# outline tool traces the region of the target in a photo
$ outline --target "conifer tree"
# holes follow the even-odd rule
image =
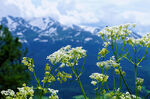
[[[6,89],[12,89],[17,90],[17,86],[18,87],[22,86],[23,83],[27,83],[29,81],[30,77],[29,72],[28,72],[26,67],[22,64],[21,63],[22,58],[26,53],[26,49],[25,51],[22,47],[22,44],[20,43],[18,38],[13,38],[8,28],[4,27],[1,24],[0,27],[0,91]]]

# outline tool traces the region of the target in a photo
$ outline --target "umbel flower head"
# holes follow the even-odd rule
[[[15,93],[13,90],[9,89],[5,91],[6,90],[1,91],[1,94],[4,95],[5,95],[6,99],[32,99],[32,98],[34,94],[34,92],[33,87],[29,87],[25,85],[27,84],[23,84],[23,87],[17,89],[20,91]]]
[[[144,81],[145,80],[141,78],[137,78],[137,85],[142,85]]]
[[[1,94],[7,96],[14,97],[15,96],[15,92],[12,90],[10,89],[5,90],[7,91],[3,90],[2,89]]]
[[[59,99],[58,94],[57,96],[58,90],[53,90],[55,89],[48,88],[48,89],[51,94],[51,96],[49,96],[49,99]]]
[[[139,97],[134,96],[136,95],[132,95],[128,92],[124,93],[120,96],[120,99],[142,99]]]
[[[146,34],[146,35],[142,37],[137,39],[129,37],[128,37],[126,41],[129,45],[134,46],[135,45],[139,45],[143,47],[143,46],[148,47],[150,47],[150,33]]]
[[[103,74],[97,73],[92,73],[89,77],[94,80],[98,81],[99,82],[106,82],[109,76]],[[92,81],[93,82],[91,82],[94,86],[96,83]]]
[[[22,63],[26,66],[27,66],[30,71],[33,72],[34,70],[34,68],[35,66],[32,58],[24,57],[23,58]]]
[[[98,33],[98,36],[101,36],[102,39],[107,41],[110,40],[114,39],[118,40],[122,39],[122,40],[126,39],[127,36],[131,34],[132,31],[128,29],[130,28],[134,27],[133,28],[137,25],[133,24],[123,24],[121,25],[110,27],[105,27],[103,30]]]
[[[74,66],[78,64],[78,60],[86,56],[86,50],[85,50],[81,47],[71,48],[71,46],[69,45],[65,46],[67,47],[63,47],[57,51],[48,56],[47,55],[47,60],[48,58],[50,62],[54,65],[58,63],[61,63],[60,67],[69,66]]]
[[[110,60],[103,61],[101,62],[97,62],[97,64],[96,65],[101,68],[102,67],[106,67],[104,68],[108,69],[112,67],[114,68],[119,66],[120,64],[115,61],[114,57],[113,55],[110,59]]]

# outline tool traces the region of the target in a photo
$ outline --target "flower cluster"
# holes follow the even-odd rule
[[[50,82],[48,83],[56,81],[55,77],[51,74],[47,75],[46,75],[42,81],[42,82],[47,83],[45,82]]]
[[[57,80],[60,81],[61,84],[64,80],[65,83],[67,80],[67,78],[72,78],[71,74],[65,73],[63,70],[62,72],[58,72],[56,76],[58,77]]]
[[[100,73],[92,73],[92,75],[89,76],[91,79],[93,79],[94,81],[91,82],[91,84],[96,85],[96,81],[98,81],[98,82],[106,82],[109,76],[103,74],[100,74]],[[95,81],[95,80],[97,80]]]
[[[132,46],[137,45],[143,46],[144,43],[143,38],[133,39],[135,38],[128,37],[126,41],[128,44]]]
[[[141,91],[143,82],[144,82],[144,79],[140,78],[137,78],[136,82],[138,87],[136,88],[140,91]]]
[[[141,78],[137,78],[137,85],[142,85],[144,81],[145,80]]]
[[[49,99],[59,99],[58,94],[57,96],[58,90],[56,90],[48,88],[48,89],[51,94],[51,96],[49,96]]]
[[[113,55],[110,59],[110,60],[103,61],[101,62],[97,62],[97,64],[96,65],[101,68],[102,67],[106,67],[104,68],[109,69],[111,67],[116,68],[114,67],[118,67],[120,64],[115,61],[114,57]]]
[[[124,93],[119,97],[122,99],[142,99],[139,97],[134,96],[136,95],[132,95],[128,92]]]
[[[6,96],[6,99],[28,99],[32,99],[32,98],[34,94],[34,92],[33,87],[29,87],[25,85],[27,84],[23,84],[23,87],[22,88],[18,88],[19,92],[16,92],[16,95],[15,92],[13,90],[9,89],[6,91],[2,90],[4,91],[1,91],[1,94]],[[28,97],[29,97],[30,98],[28,98]]]
[[[146,34],[146,35],[142,37],[142,41],[144,42],[144,46],[149,47],[150,47],[150,33]]]
[[[16,93],[18,97],[19,96],[24,96],[22,97],[26,96],[27,97],[28,96],[33,97],[34,93],[33,87],[29,87],[25,85],[27,84],[23,84],[23,87],[22,88],[18,88],[19,92]]]
[[[15,92],[13,90],[9,89],[8,90],[4,91],[6,90],[2,90],[1,93],[1,94],[6,96],[6,98],[9,97],[10,97],[10,98],[15,96]]]
[[[110,42],[104,42],[103,45],[106,49],[108,46],[109,44],[110,46]]]
[[[46,63],[45,70],[45,76],[43,80],[42,81],[43,83],[56,81],[55,77],[51,74],[51,69],[49,65],[47,64]]]
[[[34,68],[35,66],[32,58],[24,57],[23,58],[22,63],[26,66],[27,66],[30,71],[33,72],[34,70]]]
[[[74,66],[78,64],[78,60],[81,58],[85,57],[86,55],[86,50],[82,49],[82,47],[71,48],[71,46],[69,45],[67,46],[62,48],[48,56],[47,55],[47,59],[49,59],[49,61],[53,64],[61,63],[60,67],[64,67],[65,65],[68,66]]]
[[[122,25],[110,27],[105,27],[103,30],[98,33],[98,36],[102,36],[100,37],[104,40],[110,40],[114,39],[118,40],[123,39],[121,40],[126,39],[127,35],[131,34],[131,30],[128,29],[128,28],[137,26],[134,24],[124,24]]]
[[[106,93],[106,97],[108,97],[108,99],[119,99],[121,98],[117,98],[123,94],[120,92],[120,88],[119,88],[115,91],[111,91],[108,93]]]
[[[146,34],[146,35],[142,37],[137,39],[129,37],[128,37],[126,41],[129,45],[134,46],[135,45],[139,45],[143,47],[143,46],[150,47],[150,33]]]
[[[108,50],[105,48],[104,48],[97,54],[100,55],[102,57],[104,57],[107,53],[108,55]]]

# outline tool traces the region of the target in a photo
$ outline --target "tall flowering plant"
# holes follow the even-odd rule
[[[13,90],[9,89],[5,91],[4,89],[1,93],[1,94],[5,96],[8,99],[32,99],[34,95],[34,90],[38,90],[38,98],[41,99],[42,99],[42,95],[43,97],[46,93],[50,93],[49,99],[59,99],[58,94],[57,96],[58,90],[56,90],[49,88],[54,82],[59,81],[60,83],[65,82],[68,80],[66,79],[71,79],[74,74],[76,78],[80,86],[80,87],[85,99],[87,99],[87,97],[84,90],[81,82],[80,77],[82,75],[82,71],[84,66],[84,61],[82,67],[80,71],[77,69],[78,63],[78,61],[86,56],[86,50],[85,50],[81,47],[71,48],[71,46],[69,45],[64,47],[61,48],[57,51],[46,57],[48,58],[45,59],[48,59],[50,63],[49,65],[48,62],[45,66],[45,75],[43,79],[38,79],[37,75],[36,77],[34,66],[35,67],[33,59],[28,57],[24,57],[22,61],[23,64],[28,67],[29,71],[33,73],[36,81],[37,81],[37,87],[33,88],[34,87],[29,87],[24,84],[22,88],[18,88],[19,90],[19,92],[15,93]],[[65,67],[70,68],[72,71],[72,73],[66,73],[65,71],[61,71],[62,67],[63,69]]]
[[[103,99],[104,99],[104,96],[106,93],[104,86],[106,86],[106,89],[110,92],[106,94],[110,97],[109,98],[117,99],[121,98],[122,99],[140,99],[139,94],[138,94],[141,90],[144,79],[137,77],[137,69],[140,64],[144,59],[145,58],[148,51],[148,49],[150,46],[150,34],[147,34],[147,35],[137,39],[131,37],[132,33],[131,29],[135,27],[137,25],[133,24],[124,24],[119,26],[107,27],[103,29],[103,30],[98,33],[98,36],[102,36],[101,37],[104,41],[104,48],[102,48],[98,54],[98,60],[101,62],[97,62],[97,66],[101,69],[102,69],[102,74],[93,73],[96,75],[94,77],[92,76],[93,74],[89,77],[92,79],[96,79],[96,81],[91,80],[93,81],[91,82],[93,85],[97,85],[97,89],[96,87],[97,92],[96,91],[97,96],[97,97],[101,94]],[[128,85],[126,80],[125,79],[125,71],[123,71],[121,66],[120,61],[124,58],[126,59],[134,65],[135,81],[135,95],[132,95],[131,90]],[[108,79],[107,71],[111,68],[112,68],[113,81],[114,87],[113,91],[110,91],[108,86],[106,78]],[[120,87],[118,88],[116,88],[116,84],[115,73],[119,75],[120,77]],[[106,55],[109,53],[108,48],[109,46],[114,56],[111,57],[110,60],[105,60]],[[138,51],[143,47],[147,49],[146,50],[142,57],[137,56]],[[127,89],[127,91],[128,92],[124,93],[121,92],[122,80],[125,85]],[[130,54],[132,53],[129,53],[128,48],[127,46],[131,47],[134,53],[133,58]],[[101,80],[101,86],[99,86],[99,77],[104,79],[105,77],[105,80]],[[122,45],[120,49],[118,51],[118,43],[120,43],[120,41]],[[105,83],[107,84],[104,84]],[[98,92],[98,95],[97,93]]]

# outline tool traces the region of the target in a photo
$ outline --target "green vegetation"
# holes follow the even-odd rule
[[[96,94],[95,99],[141,99],[143,98],[140,94],[144,80],[143,78],[139,77],[137,77],[137,70],[140,64],[145,58],[147,54],[148,50],[150,46],[150,34],[148,34],[138,39],[131,38],[130,35],[133,33],[130,29],[135,27],[135,24],[123,24],[125,25],[121,25],[112,27],[107,27],[105,28],[100,32],[98,34],[104,41],[104,48],[102,48],[98,54],[98,59],[97,66],[101,69],[101,73],[96,72],[89,75],[89,79],[90,77],[92,79],[91,84],[96,87],[95,88]],[[37,91],[39,99],[43,99],[42,98],[46,93],[50,93],[49,99],[59,99],[58,94],[57,96],[58,90],[50,89],[49,86],[58,81],[61,83],[67,81],[67,78],[68,79],[72,78],[73,74],[75,76],[81,89],[83,95],[73,97],[73,98],[78,99],[89,99],[87,94],[82,85],[81,81],[80,76],[82,76],[82,71],[84,67],[84,59],[86,56],[86,50],[85,50],[81,47],[72,48],[69,44],[68,46],[62,48],[48,56],[47,59],[49,60],[50,64],[46,64],[45,69],[45,76],[43,80],[39,80],[36,76],[34,66],[35,68],[34,62],[32,58],[24,57],[22,61],[23,64],[28,67],[29,70],[33,73],[35,78],[37,82],[37,84],[36,88],[30,87],[29,87],[24,84],[22,88],[19,88],[19,92],[15,93],[13,90],[9,89],[5,91],[1,91],[2,94],[7,98],[12,99],[16,99],[20,98],[24,99],[28,98],[31,99],[34,95],[34,90],[39,90]],[[123,70],[120,62],[123,58],[129,61],[134,67],[134,84],[135,96],[132,92],[127,82],[128,79],[124,79],[127,74]],[[113,80],[113,90],[109,90],[109,86],[107,83],[109,78],[108,71],[111,71],[112,76]],[[113,54],[113,56],[111,56],[109,60],[106,60],[106,56],[109,54],[108,48],[110,48]],[[82,60],[83,64],[80,70],[76,68],[78,67],[79,60]],[[60,70],[63,68],[70,68],[71,72],[69,73],[65,73],[67,72]],[[138,51],[142,50],[143,52],[145,48],[145,51],[143,55],[144,56],[138,56]],[[120,81],[119,85],[116,84],[116,77],[114,76],[118,76],[120,78],[119,82]],[[122,85],[124,84],[127,89],[125,93],[122,89]],[[118,43],[121,42],[121,50],[118,50]],[[132,57],[128,50],[129,48],[133,50]],[[148,98],[149,93],[145,98],[145,99]]]
[[[20,43],[18,38],[13,38],[8,28],[4,28],[1,24],[0,27],[0,91],[6,89],[10,88],[16,91],[17,91],[17,87],[23,86],[22,85],[23,83],[27,83],[29,81],[30,77],[30,75],[26,67],[22,64],[21,63],[22,57],[25,56],[26,53],[27,52],[22,49],[22,44]]]

